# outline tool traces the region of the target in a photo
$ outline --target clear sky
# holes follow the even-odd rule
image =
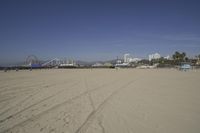
[[[50,59],[56,57],[60,58],[63,57],[89,61],[98,60],[108,60],[121,56],[125,53],[129,53],[136,57],[147,57],[148,54],[158,52],[163,56],[174,53],[174,51],[185,51],[188,55],[193,56],[200,53],[200,4],[199,0],[129,0],[93,0],[89,1],[85,0],[22,0],[0,0],[0,64],[15,62],[20,61],[24,61],[28,55],[33,54],[42,59]]]

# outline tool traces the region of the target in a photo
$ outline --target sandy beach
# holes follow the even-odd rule
[[[183,72],[173,69],[84,69],[51,69],[49,70],[36,70],[30,71],[26,70],[20,71],[12,71],[6,72],[0,71],[0,133],[76,133],[200,133],[200,70],[194,70]]]

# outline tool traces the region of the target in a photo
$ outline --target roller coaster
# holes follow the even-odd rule
[[[61,64],[61,60],[56,58],[53,59],[42,64],[41,65],[42,67],[55,66],[59,66]]]
[[[26,59],[26,64],[25,62],[26,66],[25,64],[26,67],[37,68],[43,68],[48,67],[46,68],[51,67],[59,67],[63,68],[67,67],[71,67],[75,66],[75,62],[72,60],[68,60],[67,62],[63,60],[61,60],[57,58],[52,59],[45,62],[42,62],[42,64],[35,55],[29,55]]]
[[[60,65],[61,63],[60,59],[56,58],[50,60],[45,62],[41,63],[41,61],[39,61],[37,57],[34,55],[29,55],[26,59],[26,63],[25,63],[27,67],[31,67],[35,68],[36,67],[55,67]]]

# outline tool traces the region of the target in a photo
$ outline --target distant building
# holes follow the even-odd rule
[[[117,64],[121,64],[123,62],[121,60],[117,60],[116,63]]]
[[[76,62],[75,61],[71,59],[72,60],[66,60],[59,64],[61,65],[58,66],[62,67],[65,67],[76,66]]]
[[[163,58],[169,60],[170,58],[170,56],[168,55]]]
[[[126,63],[137,62],[141,60],[142,59],[136,58],[132,58],[130,54],[124,54],[124,63]]]
[[[157,59],[161,58],[161,55],[158,53],[154,53],[156,54],[150,54],[149,57],[149,61],[151,61],[153,59]]]
[[[119,64],[115,64],[115,67],[129,67],[130,66],[129,63],[123,63]]]
[[[102,67],[104,65],[101,63],[96,63],[91,66],[93,67]]]
[[[131,58],[130,54],[126,53],[128,54],[124,54],[124,63],[129,63],[129,62]]]
[[[70,64],[72,63],[68,64],[61,64],[58,66],[62,67],[73,66],[75,66],[75,64]]]
[[[130,57],[129,62],[137,62],[142,60],[139,58],[131,58]]]
[[[196,65],[200,65],[200,60],[197,60],[196,63]]]
[[[109,67],[114,66],[109,62],[108,62],[104,63],[105,68],[106,67]]]

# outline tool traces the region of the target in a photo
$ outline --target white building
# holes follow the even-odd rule
[[[130,54],[126,53],[128,54],[124,54],[124,63],[129,63],[130,58],[131,58]]]
[[[169,60],[170,58],[170,56],[168,55],[163,58]]]
[[[153,59],[157,59],[161,58],[161,55],[158,53],[154,53],[156,54],[150,54],[149,57],[149,61],[151,61]]]
[[[142,59],[136,58],[132,58],[130,54],[124,54],[124,63],[126,63],[137,62],[141,60]]]
[[[127,67],[131,65],[128,63],[122,63],[120,64],[115,64],[115,67]]]
[[[139,58],[131,58],[130,57],[129,62],[137,62],[142,60]]]
[[[72,66],[76,66],[76,62],[75,61],[71,59],[72,60],[65,60],[61,61],[60,66],[63,67]]]
[[[102,67],[104,65],[101,63],[96,63],[91,66],[93,67]]]
[[[117,64],[121,64],[123,62],[121,60],[117,60],[116,62]]]

